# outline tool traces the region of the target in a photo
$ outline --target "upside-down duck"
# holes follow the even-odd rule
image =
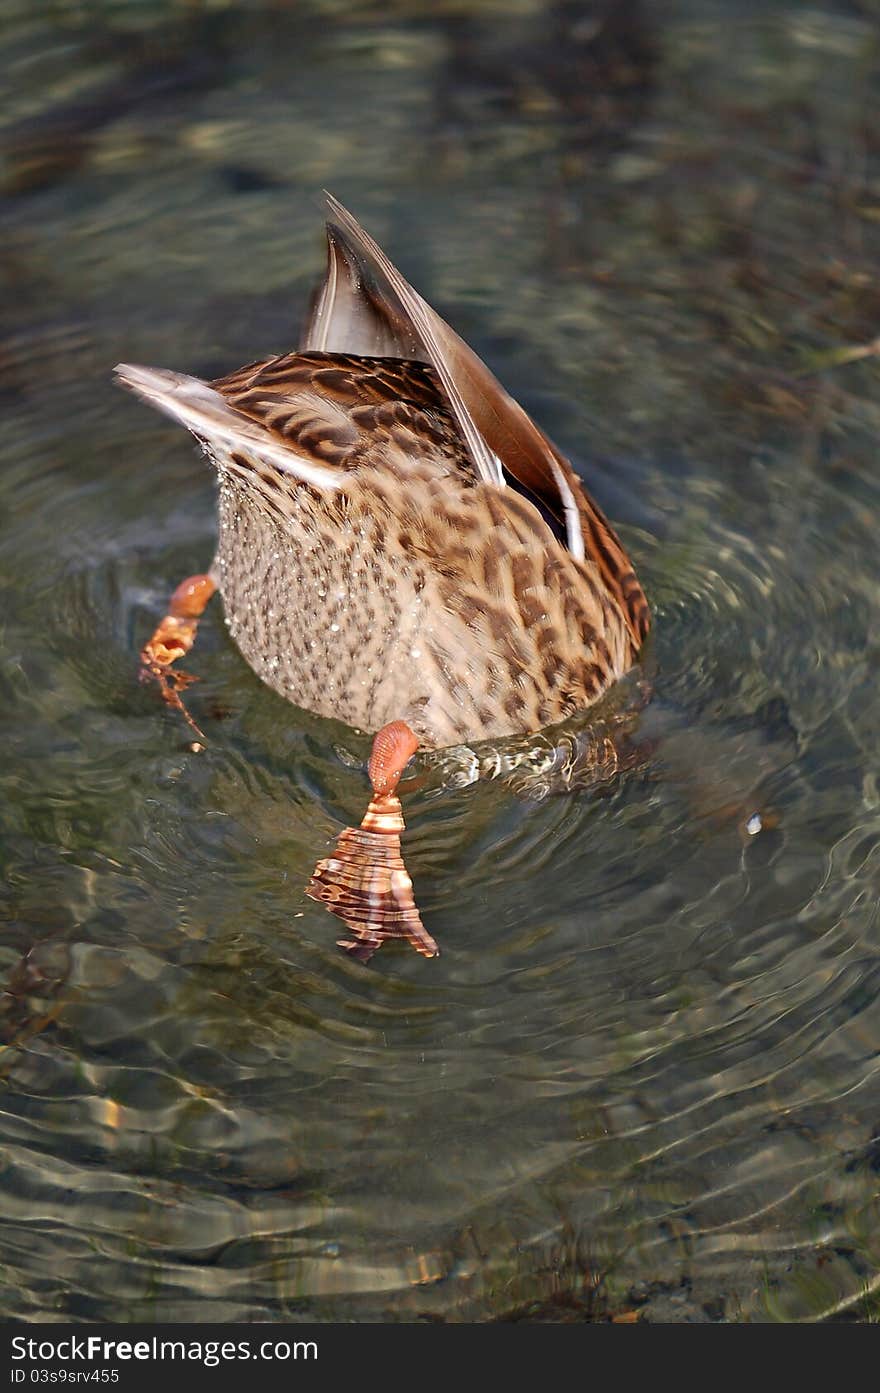
[[[218,473],[220,538],[212,568],[181,583],[141,655],[142,675],[157,681],[164,697],[188,717],[180,694],[191,679],[172,665],[192,647],[200,616],[214,591],[222,595],[227,626],[247,662],[268,685],[298,706],[375,734],[368,770],[373,795],[361,827],[343,830],[332,855],[318,862],[307,891],[343,920],[350,934],[339,945],[364,962],[388,938],[404,938],[421,954],[435,957],[438,947],[422,923],[400,852],[401,808],[396,790],[404,768],[416,751],[536,732],[590,706],[633,665],[649,627],[648,606],[632,565],[615,532],[564,457],[461,338],[428,306],[352,216],[328,195],[327,268],[296,351],[258,360],[210,382],[174,371],[119,364],[120,382],[191,431]]]

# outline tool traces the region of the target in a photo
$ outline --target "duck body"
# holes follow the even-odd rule
[[[182,581],[141,657],[142,670],[200,734],[179,695],[192,678],[172,666],[193,644],[200,614],[216,588],[222,593],[227,625],[244,658],[267,684],[298,706],[375,733],[369,767],[373,796],[361,825],[341,832],[333,854],[318,862],[306,891],[344,921],[350,934],[340,945],[363,962],[388,938],[406,939],[423,956],[437,956],[437,945],[422,924],[399,847],[404,818],[395,788],[417,747],[433,749],[537,732],[589,707],[632,666],[649,626],[647,602],[621,542],[566,460],[452,329],[423,301],[349,213],[330,197],[327,268],[296,352],[259,360],[211,383],[172,371],[121,364],[116,371],[123,384],[189,429],[214,465],[219,480],[218,549],[211,572]],[[616,767],[602,738],[602,761]]]
[[[228,628],[246,660],[266,683],[298,706],[371,732],[403,719],[427,749],[540,730],[590,705],[631,666],[649,625],[646,601],[621,544],[569,465],[466,346],[417,296],[345,210],[331,204],[340,222],[328,226],[329,264],[299,351],[258,361],[211,383],[161,370],[119,365],[122,382],[189,427],[213,462],[219,479],[219,542],[212,574],[222,595]]]
[[[282,384],[285,411],[294,412],[313,387],[320,391],[325,421],[328,399],[343,421],[335,426],[339,454],[358,456],[350,486],[329,493],[292,478],[274,492],[266,480],[255,492],[249,467],[220,459],[218,580],[231,633],[248,662],[268,684],[299,706],[373,732],[396,718],[406,720],[425,748],[537,730],[586,706],[631,665],[633,646],[627,628],[588,565],[574,560],[531,503],[513,490],[476,480],[460,448],[430,369],[419,364],[307,354],[280,359],[225,380],[220,387],[238,409],[264,400],[273,380]]]

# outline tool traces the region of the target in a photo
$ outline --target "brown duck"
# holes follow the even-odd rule
[[[179,373],[127,364],[115,369],[122,383],[191,430],[216,469],[219,481],[219,546],[210,572],[179,585],[164,619],[142,652],[142,673],[157,680],[167,701],[184,710],[180,693],[191,679],[171,666],[193,644],[199,616],[216,588],[223,596],[227,626],[247,661],[267,684],[299,706],[376,733],[368,767],[374,795],[360,829],[343,830],[333,855],[318,864],[307,891],[345,921],[351,935],[340,945],[364,961],[388,938],[403,937],[427,957],[439,950],[422,925],[400,853],[401,810],[395,789],[414,751],[537,731],[589,706],[632,665],[650,625],[646,600],[622,544],[563,456],[452,329],[424,302],[350,214],[329,196],[328,264],[297,352],[259,360],[210,383]]]

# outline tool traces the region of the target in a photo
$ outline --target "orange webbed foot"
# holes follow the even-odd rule
[[[306,892],[344,921],[354,938],[338,940],[338,945],[357,960],[366,963],[383,942],[392,938],[405,938],[416,951],[427,957],[436,957],[440,949],[423,925],[413,897],[412,884],[401,855],[400,835],[405,826],[396,789],[405,766],[418,747],[417,737],[403,721],[385,725],[375,737],[368,769],[374,793],[360,827],[343,829],[333,855],[318,862]]]

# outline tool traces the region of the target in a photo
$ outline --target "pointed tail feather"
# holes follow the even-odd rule
[[[299,453],[287,442],[230,405],[219,391],[203,380],[185,374],[133,364],[119,363],[114,370],[117,381],[157,409],[185,426],[212,455],[236,451],[323,490],[337,490],[349,476],[345,470],[327,468]]]
[[[334,854],[318,863],[307,888],[309,897],[324,903],[329,910],[344,921],[354,938],[339,940],[339,945],[360,961],[366,961],[388,939],[406,939],[415,950],[426,957],[437,957],[439,949],[422,924],[413,896],[412,885],[401,855],[400,836],[404,823],[399,799],[394,793],[374,795],[359,829],[346,828],[339,836]]]

